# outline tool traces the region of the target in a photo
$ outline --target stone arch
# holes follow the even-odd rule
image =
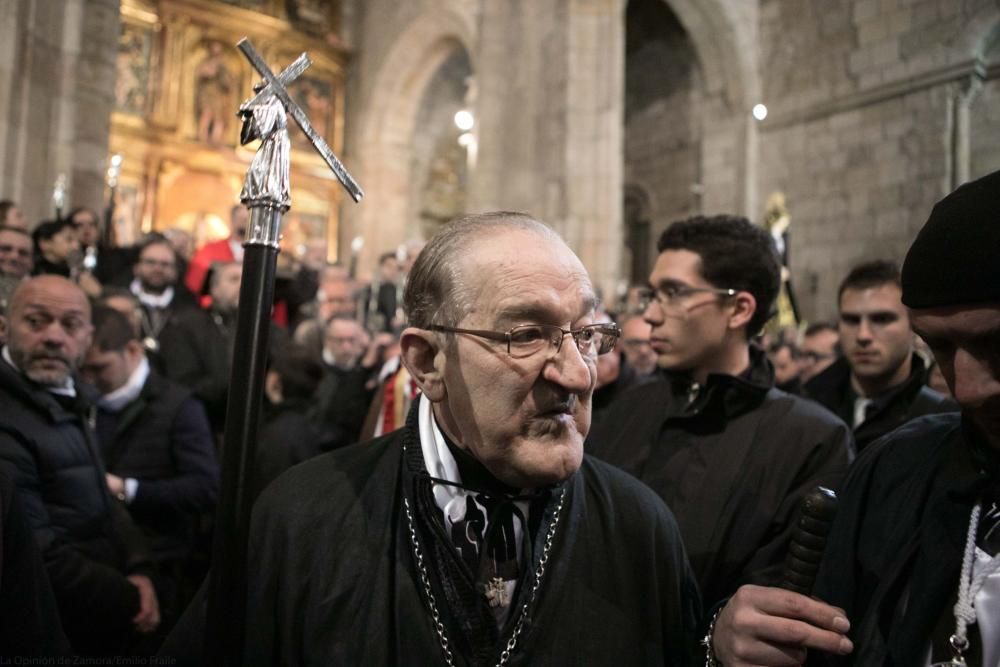
[[[756,50],[753,44],[753,36],[736,28],[741,17],[733,16],[733,10],[720,0],[663,0],[673,12],[688,34],[699,58],[708,94],[722,95],[731,110],[740,112],[748,107],[759,93],[760,85],[755,59]]]
[[[703,133],[701,152],[702,188],[701,207],[709,211],[742,213],[754,219],[758,215],[756,197],[757,129],[750,117],[749,110],[759,99],[761,84],[757,64],[756,5],[749,3],[729,3],[724,0],[662,0],[673,12],[688,35],[701,65],[705,97],[701,111],[704,124],[713,130]]]
[[[361,267],[369,267],[379,252],[395,247],[415,235],[415,220],[410,220],[409,196],[411,175],[410,144],[423,91],[443,63],[458,49],[464,49],[475,73],[474,28],[469,18],[446,7],[432,7],[413,21],[402,31],[379,68],[369,97],[358,114],[360,128],[352,149],[352,162],[366,194],[365,204],[345,210],[345,231],[351,236],[363,233],[366,241],[361,260]]]

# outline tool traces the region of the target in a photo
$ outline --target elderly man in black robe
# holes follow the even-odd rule
[[[912,327],[929,345],[962,412],[919,417],[870,445],[857,460],[845,485],[815,589],[817,600],[775,589],[749,586],[740,590],[724,607],[715,622],[714,653],[728,667],[743,665],[799,665],[811,648],[810,664],[902,665],[996,665],[1000,659],[1000,423],[1000,264],[996,257],[1000,242],[1000,171],[963,186],[937,204],[909,250],[902,269],[902,302],[907,306]]]
[[[376,440],[332,452],[293,468],[265,490],[254,510],[250,538],[246,665],[446,665],[689,665],[699,604],[676,524],[657,496],[623,473],[583,455],[598,355],[609,351],[619,335],[614,325],[594,324],[595,294],[583,265],[552,230],[524,214],[490,213],[455,220],[433,239],[415,262],[404,298],[409,324],[401,339],[404,363],[422,391],[403,428]]]

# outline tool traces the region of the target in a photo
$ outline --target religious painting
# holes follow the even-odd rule
[[[238,107],[237,97],[239,78],[228,61],[227,54],[227,46],[220,40],[210,39],[203,43],[203,54],[195,69],[195,93],[194,97],[195,135],[199,141],[214,145],[226,143],[234,135],[230,131],[234,126],[235,121],[234,110]]]
[[[133,115],[143,116],[148,112],[153,35],[150,29],[124,23],[119,38],[119,45],[116,60],[115,103],[117,111]]]
[[[333,86],[330,82],[314,77],[302,76],[289,86],[289,91],[292,97],[305,113],[313,126],[324,138],[331,140],[331,129],[335,105],[334,100]],[[290,133],[293,147],[311,151],[311,142],[296,124],[290,122]]]
[[[290,21],[299,29],[318,36],[322,36],[334,30],[338,3],[328,0],[285,0],[286,12]]]

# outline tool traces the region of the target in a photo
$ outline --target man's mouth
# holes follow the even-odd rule
[[[67,367],[69,366],[68,361],[63,357],[56,355],[33,355],[30,360],[34,363],[41,363],[46,364],[57,363]]]
[[[575,396],[570,399],[550,406],[546,409],[539,412],[537,417],[549,419],[572,415],[576,408],[577,400]]]

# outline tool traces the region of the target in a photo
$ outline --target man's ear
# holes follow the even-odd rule
[[[732,329],[738,329],[747,326],[750,321],[756,312],[757,304],[755,297],[749,292],[745,291],[740,291],[733,297],[731,297],[731,303],[733,308],[732,313],[729,318],[728,326]]]
[[[142,343],[139,340],[131,339],[126,344],[125,350],[131,363],[137,363],[141,355],[145,354],[145,349]]]
[[[8,320],[6,315],[0,315],[0,340],[5,341],[7,340],[9,333],[8,324]]]
[[[401,333],[400,344],[402,362],[424,395],[433,402],[438,402],[444,399],[446,395],[442,369],[443,363],[443,353],[439,346],[439,338],[432,332],[414,327],[409,327]]]

